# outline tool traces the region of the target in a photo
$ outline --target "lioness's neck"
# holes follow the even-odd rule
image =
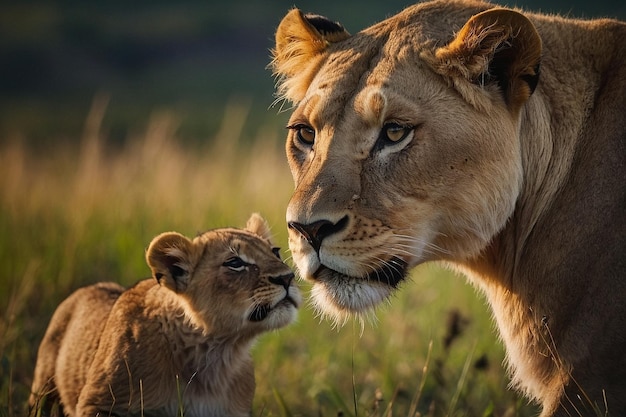
[[[623,99],[606,85],[619,86],[626,77],[626,70],[611,64],[611,60],[626,51],[616,40],[626,35],[626,25],[615,22],[580,22],[548,17],[537,17],[535,22],[544,43],[540,81],[536,91],[522,110],[520,121],[520,140],[523,168],[523,185],[513,214],[504,228],[481,255],[464,263],[462,267],[484,291],[492,306],[511,361],[518,364],[514,377],[517,382],[537,380],[524,386],[543,387],[541,392],[527,392],[533,398],[557,398],[569,376],[569,364],[577,362],[579,352],[560,347],[591,345],[592,337],[574,326],[590,307],[587,295],[595,288],[600,288],[602,278],[611,275],[610,266],[601,262],[589,263],[594,258],[600,259],[604,245],[610,245],[617,254],[622,243],[619,230],[607,235],[606,224],[618,224],[620,200],[623,208],[623,188],[624,168],[620,159],[623,154],[623,140],[615,118],[616,110],[608,110],[608,106],[624,106]],[[562,29],[543,32],[541,27],[548,23],[561,25]],[[609,25],[612,30],[596,31],[599,24]],[[613,126],[614,130],[598,131],[603,126]]]
[[[589,118],[611,65],[611,58],[615,55],[616,41],[607,30],[597,31],[598,23],[566,20],[558,17],[541,16],[535,23],[542,36],[544,45],[539,86],[522,111],[520,125],[520,141],[524,174],[523,186],[512,221],[516,230],[504,233],[510,235],[504,239],[516,239],[515,243],[520,249],[537,223],[540,215],[545,214],[570,173],[575,154],[584,144],[584,133],[589,122]],[[556,23],[563,27],[559,31],[549,30],[542,33],[542,25]],[[578,64],[577,68],[562,63],[572,62],[573,56]],[[507,266],[509,275],[517,261],[513,258],[513,265]],[[565,41],[577,38],[578,44]]]

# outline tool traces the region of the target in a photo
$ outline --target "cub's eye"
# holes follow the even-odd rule
[[[281,260],[280,249],[279,247],[274,247],[273,246],[272,251],[276,257],[280,260]]]
[[[312,146],[314,143],[316,134],[314,129],[308,125],[302,124],[293,125],[286,127],[289,129],[295,131],[296,139],[301,143],[306,146]]]
[[[404,126],[397,123],[392,122],[384,125],[381,131],[380,135],[380,139],[388,143],[397,143],[407,138],[412,131],[413,131],[413,127],[409,126]]]
[[[227,267],[232,270],[238,272],[243,270],[249,265],[239,257],[232,257],[222,264],[223,266]]]

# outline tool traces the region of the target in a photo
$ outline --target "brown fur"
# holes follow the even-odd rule
[[[60,401],[66,416],[125,415],[178,415],[182,409],[185,416],[246,416],[250,414],[255,387],[253,363],[248,350],[257,335],[286,325],[294,319],[300,300],[299,290],[292,284],[293,272],[276,256],[269,240],[269,229],[263,219],[255,214],[249,220],[246,229],[218,229],[207,232],[191,240],[177,233],[164,233],[154,239],[147,250],[146,259],[153,273],[152,279],[142,281],[127,290],[114,283],[102,283],[79,289],[64,301],[55,312],[39,349],[30,403],[33,414],[38,409],[49,410],[55,401]]]
[[[290,120],[287,152],[296,187],[287,211],[291,250],[301,275],[313,281],[313,298],[319,309],[338,320],[368,311],[393,293],[411,266],[436,259],[463,271],[487,295],[506,348],[514,385],[543,406],[542,416],[592,415],[596,411],[626,415],[626,224],[626,24],[611,20],[581,21],[511,10],[472,0],[437,0],[416,5],[351,37],[340,25],[292,9],[277,29],[273,66],[279,80],[278,93],[296,105]]]

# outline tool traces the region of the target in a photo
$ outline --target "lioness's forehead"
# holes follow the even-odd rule
[[[424,3],[409,7],[399,14],[363,30],[341,42],[329,45],[327,49],[328,55],[314,78],[302,103],[314,95],[319,95],[325,98],[319,104],[324,106],[339,102],[345,103],[350,99],[354,99],[354,94],[363,90],[364,86],[384,85],[390,80],[390,76],[401,65],[426,68],[420,57],[421,51],[431,51],[451,41],[455,34],[472,15],[492,6],[485,3],[470,0],[463,2],[451,2],[445,5]]]
[[[346,86],[346,79],[338,77],[332,81],[324,74],[334,74],[332,68],[323,68],[308,90],[307,95],[292,115],[291,123],[308,122],[318,129],[332,127],[334,129],[347,123],[353,125],[347,129],[374,127],[380,128],[385,121],[390,118],[397,122],[413,123],[422,111],[420,103],[428,104],[428,98],[440,94],[444,84],[423,62],[415,63],[393,63],[394,57],[379,56],[378,61],[367,68],[363,74],[355,74],[350,85]],[[403,77],[396,77],[404,72],[411,72],[414,77],[407,82]]]
[[[292,115],[292,121],[307,120],[318,128],[328,125],[336,125],[338,121],[345,117],[347,112],[354,112],[368,125],[380,124],[385,116],[391,109],[388,105],[411,92],[424,88],[429,89],[435,75],[428,68],[427,64],[419,58],[419,50],[431,48],[427,43],[420,45],[413,41],[416,36],[404,34],[393,42],[387,41],[387,36],[373,38],[369,32],[360,32],[339,45],[330,45],[329,55],[312,81],[305,96]],[[404,70],[409,71],[411,75],[410,80],[397,75]],[[399,30],[396,28],[383,28],[387,30]]]

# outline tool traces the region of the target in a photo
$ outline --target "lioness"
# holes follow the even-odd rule
[[[293,272],[280,259],[276,248],[271,247],[269,227],[259,215],[253,213],[245,230],[226,228],[209,231],[191,240],[173,231],[154,237],[145,256],[153,274],[153,279],[145,280],[127,290],[114,283],[102,283],[79,289],[63,302],[56,311],[40,346],[30,401],[31,410],[39,409],[42,398],[48,408],[59,399],[66,416],[153,415],[175,416],[182,412],[186,416],[248,416],[251,410],[255,386],[253,363],[249,352],[252,342],[260,333],[287,325],[294,320],[301,298],[299,291],[293,284]]]
[[[505,344],[514,385],[543,406],[542,416],[590,415],[596,411],[626,416],[626,41],[626,24],[612,20],[583,21],[510,10],[479,1],[433,1],[416,5],[352,36],[339,23],[294,9],[278,25],[272,66],[278,79],[278,95],[294,103],[286,148],[296,188],[287,209],[290,248],[301,275],[314,282],[313,296],[319,309],[338,319],[373,308],[397,288],[411,267],[430,260],[442,260],[465,272],[488,298]]]

